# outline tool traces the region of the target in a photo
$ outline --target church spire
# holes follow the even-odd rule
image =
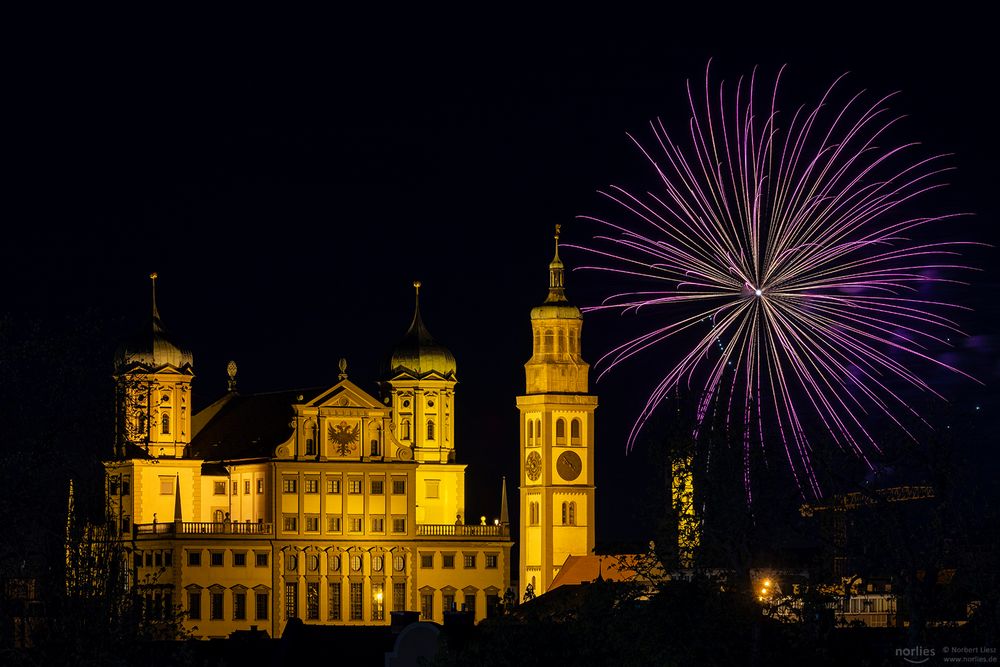
[[[556,224],[554,237],[555,241],[555,248],[554,257],[549,266],[549,293],[544,303],[563,303],[567,301],[565,296],[564,281],[564,265],[561,260],[558,253],[561,228],[561,224]]]
[[[499,519],[501,526],[505,526],[509,525],[509,515],[506,484],[506,479],[504,475],[502,478],[502,489],[501,502],[500,515]]]

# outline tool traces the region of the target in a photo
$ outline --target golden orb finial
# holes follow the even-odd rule
[[[412,284],[415,289],[418,294],[419,290],[422,285],[421,281],[417,280],[414,280]]]

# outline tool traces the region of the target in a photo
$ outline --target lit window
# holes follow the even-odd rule
[[[283,530],[286,532],[293,532],[297,530],[297,517],[293,515],[285,515],[283,518]]]
[[[342,529],[341,520],[341,516],[328,516],[328,532],[335,533],[340,533]]]
[[[469,569],[474,569],[476,566],[476,554],[464,554],[464,568]]]
[[[296,555],[292,554],[287,554],[285,560],[285,566],[286,572],[297,572],[298,568],[298,559]]]
[[[308,582],[306,586],[306,601],[307,605],[306,612],[306,618],[310,620],[315,620],[319,618],[319,582]]]
[[[213,485],[213,491],[214,495],[226,495],[226,485],[225,481],[216,481]]]
[[[363,532],[363,517],[350,517],[349,524],[350,532],[357,533]]]
[[[251,484],[250,480],[245,480],[244,483],[244,495],[250,495],[251,491]]]
[[[257,494],[263,494],[264,492],[264,480],[262,479],[257,479]]]
[[[353,555],[350,560],[351,570],[354,572],[361,572],[363,564],[363,558],[359,555]]]
[[[238,481],[232,481],[231,490],[232,488],[232,495],[238,495],[239,490],[239,486]]]
[[[383,495],[384,489],[384,484],[383,480],[371,480],[371,489],[370,493],[373,495]]]
[[[350,582],[350,620],[362,620],[363,582]]]
[[[285,613],[286,619],[296,618],[298,616],[297,583],[293,582],[287,582],[285,586]]]
[[[393,533],[406,533],[406,517],[394,517],[392,521],[393,521]]]
[[[330,572],[339,572],[341,569],[341,556],[335,555],[330,557],[328,565]]]
[[[297,493],[297,482],[296,478],[292,477],[284,477],[282,481],[282,487],[283,493]]]
[[[383,556],[379,555],[372,556],[372,572],[382,572],[384,565],[384,560]]]
[[[304,482],[304,493],[314,494],[319,492],[319,478],[306,478]]]
[[[327,483],[326,492],[329,494],[341,494],[340,479],[327,479]]]
[[[405,556],[401,554],[397,554],[393,559],[393,565],[394,571],[398,572],[402,572],[405,567]]]
[[[319,569],[320,559],[317,554],[310,554],[307,558],[307,568],[309,572],[317,572]]]
[[[159,479],[160,495],[174,495],[174,485],[175,477],[171,476],[160,476]]]
[[[379,583],[374,583],[372,586],[372,621],[382,621],[384,618],[384,599],[383,584]]]
[[[372,517],[371,522],[372,528],[372,532],[376,533],[380,533],[384,532],[384,517]]]
[[[485,559],[485,567],[488,569],[496,569],[498,566],[498,554],[486,554]]]
[[[341,620],[341,583],[339,582],[329,583],[329,605],[328,616],[329,620]]]
[[[320,529],[320,521],[319,516],[311,515],[305,517],[305,530],[308,532],[318,532]]]
[[[355,495],[364,493],[363,492],[362,480],[359,478],[349,479],[349,493]]]
[[[406,479],[398,479],[392,481],[392,493],[395,495],[405,495],[406,491]]]

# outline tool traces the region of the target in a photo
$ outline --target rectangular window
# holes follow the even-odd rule
[[[433,567],[433,554],[425,553],[421,553],[420,558],[421,568],[428,569]]]
[[[244,483],[244,495],[250,495],[251,491],[251,484],[250,480],[245,480]]]
[[[341,620],[341,583],[339,582],[329,583],[329,603],[328,616],[329,620]]]
[[[215,567],[224,566],[224,551],[210,551],[210,565]]]
[[[246,620],[246,593],[240,592],[233,592],[233,616],[234,620]]]
[[[393,533],[406,533],[406,517],[393,517]]]
[[[363,532],[363,517],[349,517],[349,524],[350,532],[359,533]]]
[[[256,620],[268,620],[269,601],[267,592],[259,592],[255,594]]]
[[[363,596],[363,582],[350,582],[350,620],[363,620],[362,606]]]
[[[304,481],[304,493],[314,494],[319,492],[319,478],[306,478]]]
[[[447,593],[442,595],[442,600],[443,602],[442,606],[444,612],[455,611],[455,598],[454,594],[449,594]]]
[[[255,552],[255,566],[260,567],[267,567],[269,562],[269,554],[266,552]]]
[[[246,567],[246,552],[240,551],[234,551],[232,556],[233,558],[233,566],[240,567]]]
[[[307,582],[306,587],[306,603],[307,601],[306,618],[309,620],[319,620],[319,582]]]
[[[384,480],[371,480],[370,489],[370,495],[384,495]]]
[[[454,554],[442,554],[442,567],[446,569],[453,569],[455,566],[455,558]]]
[[[190,619],[197,620],[201,619],[201,591],[189,591],[188,596],[188,616]]]
[[[130,517],[124,514],[121,518],[121,533],[127,533],[131,531],[131,526]]]
[[[119,495],[119,490],[120,478],[117,476],[109,476],[108,487],[108,492],[110,496],[114,497]]]
[[[231,490],[232,488],[232,495],[238,495],[239,491],[239,485],[238,481],[232,481]]]
[[[297,529],[297,516],[293,515],[284,515],[283,520],[283,530],[286,532],[295,532]]]
[[[201,566],[201,551],[196,551],[192,550],[187,552],[188,557],[187,562],[188,566]]]
[[[121,495],[126,496],[130,495],[130,475],[124,474],[122,475],[121,490]]]
[[[175,477],[171,476],[160,476],[159,479],[160,495],[174,495],[174,485]]]
[[[153,556],[152,552],[148,551],[144,553],[145,561],[145,567],[153,567]]]
[[[213,491],[214,495],[225,495],[226,491],[226,481],[215,481],[213,485]]]
[[[405,582],[393,582],[393,611],[402,611],[406,609],[406,586]]]
[[[363,494],[362,481],[359,477],[354,479],[349,479],[349,493],[354,495]]]
[[[297,493],[297,479],[293,477],[284,477],[282,480],[282,487],[283,493]]]
[[[320,520],[319,516],[314,515],[310,515],[305,517],[305,530],[308,532],[319,532],[320,528]]]
[[[405,495],[406,491],[406,479],[396,479],[392,481],[392,493],[395,495]]]
[[[341,494],[340,479],[327,479],[326,492],[329,494]]]
[[[134,568],[141,568],[143,565],[143,555],[138,551],[134,553]]]
[[[285,583],[285,619],[298,618],[297,597],[297,583],[293,582]]]
[[[421,618],[427,620],[433,620],[433,593],[423,593],[421,596]]]
[[[485,567],[488,569],[496,569],[498,566],[498,554],[486,554],[485,559]]]
[[[314,439],[308,438],[305,443],[306,455],[311,456],[316,455],[316,448]]]
[[[384,533],[385,522],[384,517],[371,517],[372,532],[377,533]]]
[[[162,559],[162,551],[156,551],[154,555],[154,565],[157,567],[162,567],[163,564]]]
[[[475,594],[464,594],[463,612],[464,611],[472,612],[475,617],[475,601],[476,597]]]
[[[383,584],[379,583],[374,583],[372,586],[372,608],[371,617],[373,621],[380,621],[384,620],[384,593]]]
[[[223,592],[212,592],[210,595],[210,620],[221,620],[223,617]]]
[[[173,564],[172,559],[172,550],[164,550],[164,566],[168,567],[172,567]]]
[[[262,479],[257,479],[257,494],[263,494],[264,490],[264,480]]]
[[[340,533],[342,529],[340,516],[328,516],[328,532],[335,533]]]
[[[464,568],[469,569],[474,569],[476,566],[476,554],[464,554]]]
[[[430,499],[434,499],[439,498],[439,488],[440,480],[426,480],[425,485],[426,497]]]

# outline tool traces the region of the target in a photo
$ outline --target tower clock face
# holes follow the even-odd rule
[[[557,470],[560,476],[567,481],[572,481],[576,479],[582,471],[582,463],[578,453],[571,451],[564,451],[558,458],[556,464]]]
[[[538,452],[531,452],[528,456],[525,463],[525,470],[528,480],[535,481],[540,477],[542,469],[541,458]]]

